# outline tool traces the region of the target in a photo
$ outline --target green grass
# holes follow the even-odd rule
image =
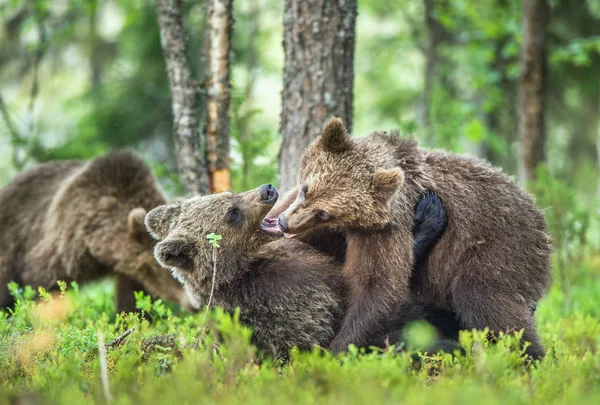
[[[462,332],[461,340],[467,349],[467,355],[455,358],[448,355],[426,358],[420,370],[415,371],[409,354],[388,352],[363,354],[353,351],[343,356],[335,356],[318,349],[311,353],[293,353],[288,365],[269,359],[258,360],[255,349],[249,344],[250,331],[239,325],[233,317],[215,309],[208,321],[209,332],[203,339],[204,344],[196,344],[197,331],[203,326],[203,313],[193,315],[177,314],[163,302],[151,302],[148,297],[138,295],[138,303],[152,323],[133,315],[117,316],[113,307],[114,291],[109,281],[80,290],[75,284],[62,294],[63,298],[53,298],[42,292],[41,304],[32,301],[33,291],[12,286],[18,300],[13,313],[0,312],[0,404],[28,398],[35,403],[66,404],[105,403],[98,351],[98,331],[102,332],[107,344],[130,328],[136,328],[120,345],[106,348],[109,386],[115,404],[162,403],[168,404],[229,403],[394,403],[420,404],[439,403],[481,404],[532,403],[548,404],[555,403],[600,403],[600,276],[593,266],[584,263],[577,270],[577,282],[571,283],[567,298],[563,290],[556,285],[538,307],[538,326],[549,355],[535,367],[524,367],[517,337],[502,337],[496,345],[486,343],[483,333]],[[215,351],[217,336],[220,345],[218,357]],[[428,335],[415,330],[414,336]]]

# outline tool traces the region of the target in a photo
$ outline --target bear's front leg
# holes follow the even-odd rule
[[[400,229],[391,227],[382,231],[372,232],[365,232],[353,231],[348,233],[348,247],[344,274],[351,286],[350,306],[345,316],[340,330],[330,346],[332,351],[345,351],[350,343],[360,347],[364,346],[370,333],[386,323],[394,308],[398,308],[401,303],[407,302],[410,298],[409,282],[413,263],[413,239],[410,231],[404,232]]]
[[[127,312],[138,312],[134,292],[142,291],[146,294],[149,294],[140,283],[125,275],[119,274],[117,277],[116,308],[116,313]]]

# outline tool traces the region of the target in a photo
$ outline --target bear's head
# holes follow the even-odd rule
[[[299,176],[299,190],[295,200],[279,217],[279,227],[289,237],[318,226],[349,229],[379,229],[390,221],[390,201],[404,181],[404,172],[398,167],[385,168],[385,156],[377,151],[365,148],[365,144],[351,140],[342,121],[338,118],[333,118],[326,125],[321,134],[310,147],[306,149],[301,158],[301,170]]]
[[[157,207],[148,213],[145,221],[148,231],[159,241],[154,250],[156,260],[163,266],[171,270],[174,276],[182,282],[194,307],[199,308],[211,291],[213,272],[216,267],[215,280],[216,288],[233,280],[252,258],[255,252],[265,243],[273,240],[273,236],[261,230],[259,225],[262,219],[277,201],[278,191],[268,183],[256,189],[235,195],[229,192],[193,198],[174,204]],[[218,248],[214,248],[207,236],[212,234],[219,235]]]
[[[93,252],[99,257],[112,257],[116,258],[115,270],[120,274],[126,275],[141,284],[148,292],[154,296],[177,303],[187,309],[191,309],[189,299],[179,282],[160,266],[155,259],[153,253],[155,241],[145,228],[144,219],[147,211],[143,208],[139,207],[131,210],[127,217],[127,233],[121,236],[113,235],[106,236],[112,240],[94,241]]]

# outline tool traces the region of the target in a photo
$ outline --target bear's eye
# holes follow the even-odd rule
[[[301,187],[301,191],[304,195],[305,194],[308,192],[308,185],[304,184]]]
[[[243,221],[243,217],[242,213],[240,209],[236,207],[234,207],[229,210],[226,215],[226,221],[230,224],[236,226],[240,225]]]
[[[328,221],[331,217],[331,215],[326,211],[322,210],[318,210],[317,213],[318,218],[322,221]]]

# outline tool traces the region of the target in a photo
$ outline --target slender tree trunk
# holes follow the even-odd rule
[[[92,89],[94,93],[94,97],[97,98],[101,87],[101,66],[100,43],[100,39],[98,35],[97,23],[98,17],[98,0],[89,0],[89,35],[90,57],[90,68]]]
[[[198,91],[198,85],[193,78],[187,54],[186,35],[183,28],[181,9],[181,2],[177,0],[157,0],[157,12],[161,38],[161,42],[168,72],[172,102],[173,120],[173,130],[178,166],[184,190],[185,195],[206,194],[208,190],[205,163],[200,149],[199,118],[197,99]]]
[[[594,106],[595,111],[592,111],[593,117],[594,117],[593,122],[594,127],[591,128],[592,134],[592,139],[595,134],[596,144],[595,142],[596,150],[596,155],[598,170],[598,174],[596,194],[600,200],[600,87],[597,82],[596,87],[596,96]]]
[[[521,148],[520,179],[523,183],[536,179],[536,169],[538,165],[544,158],[545,130],[544,115],[545,97],[546,53],[546,27],[549,11],[548,5],[545,0],[523,0],[522,7],[522,30],[523,42],[521,48],[520,65],[521,73],[519,87],[520,112],[519,123],[519,133]]]
[[[423,0],[425,21],[425,25],[427,29],[428,40],[424,50],[426,62],[425,69],[424,86],[422,99],[421,120],[423,126],[427,132],[427,138],[431,137],[431,115],[430,108],[432,101],[432,95],[438,71],[439,58],[438,47],[445,41],[448,34],[441,24],[436,15],[435,6],[437,0]]]
[[[229,114],[231,85],[230,80],[230,56],[232,27],[233,23],[232,8],[232,0],[210,0],[209,4],[206,52],[206,59],[208,63],[207,92],[206,145],[206,153],[209,171],[209,190],[217,193],[231,190],[231,176],[229,162],[230,115]]]
[[[506,59],[502,56],[502,50],[510,38],[508,36],[492,42],[495,50],[493,60],[490,62],[489,69],[496,72],[500,75],[497,85],[503,95],[502,101],[497,103],[494,108],[483,112],[485,125],[491,133],[497,137],[504,139],[506,146],[515,140],[509,138],[516,136],[516,118],[513,116],[516,112],[514,108],[515,87],[511,81],[506,75],[507,63]],[[507,170],[515,166],[507,158],[507,151],[500,152],[493,150],[488,139],[483,145],[484,148],[483,155],[493,165],[500,166]],[[507,128],[509,122],[512,128]]]
[[[597,188],[597,192],[596,193],[598,198],[600,199],[600,131],[599,129],[599,134],[597,138],[596,147],[597,156],[598,172]]]
[[[284,14],[284,38],[283,42],[285,55],[281,123],[282,144],[279,157],[280,167],[279,187],[284,192],[295,186],[299,169],[299,159],[302,152],[313,139],[317,137],[326,121],[333,116],[341,117],[348,128],[352,128],[355,25],[357,9],[357,0],[286,0]]]

